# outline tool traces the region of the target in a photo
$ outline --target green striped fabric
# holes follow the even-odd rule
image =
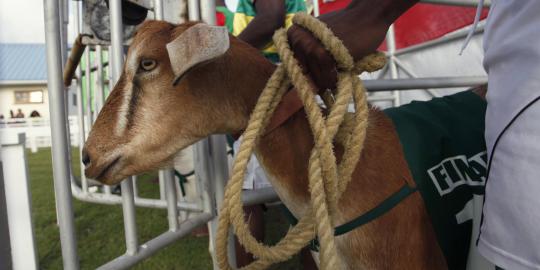
[[[247,26],[256,15],[254,0],[239,0],[236,12],[235,12],[232,24],[232,35],[238,36]],[[286,12],[285,27],[287,28],[292,25],[292,19],[294,15],[299,12],[307,12],[305,1],[303,0],[286,0]],[[276,52],[273,42],[271,42],[262,49],[263,54],[272,62],[279,62],[279,57]],[[227,21],[227,25],[229,24]]]
[[[254,16],[257,14],[255,8],[254,4],[255,0],[239,0],[239,2],[237,8],[236,13],[240,13],[244,14],[248,16]],[[306,10],[306,4],[304,0],[286,0],[286,8],[287,14],[292,13],[305,12]]]
[[[227,7],[223,6],[216,6],[216,11],[222,13],[225,17],[225,25],[224,25],[231,34],[233,31],[233,23],[234,13],[230,11]]]

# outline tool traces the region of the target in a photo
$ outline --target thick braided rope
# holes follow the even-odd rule
[[[249,227],[244,221],[241,199],[241,189],[247,165],[256,141],[288,86],[290,83],[283,83],[284,75],[284,68],[278,67],[273,75],[268,82],[266,87],[260,97],[252,114],[244,135],[243,142],[238,152],[231,179],[228,183],[225,193],[223,205],[220,213],[216,247],[216,251],[218,262],[220,269],[231,269],[227,260],[227,244],[229,225],[230,220],[232,220],[234,230],[240,240],[249,252],[260,258],[265,258],[264,262],[269,260],[273,262],[285,260],[297,252],[309,242],[315,235],[312,229],[312,221],[304,219],[300,221],[298,225],[293,228],[289,237],[285,237],[280,243],[273,247],[267,247],[258,242],[249,232]],[[259,263],[245,269],[261,269],[260,267],[256,267]],[[289,239],[294,236],[300,239]]]
[[[332,106],[329,116],[326,121],[316,101],[314,92],[310,83],[303,73],[292,53],[288,47],[286,40],[286,30],[279,30],[275,35],[274,39],[283,65],[292,79],[292,82],[295,86],[303,103],[306,114],[312,130],[315,144],[310,156],[308,171],[309,187],[311,198],[311,202],[315,216],[317,232],[321,246],[320,250],[321,266],[322,269],[329,269],[330,265],[336,269],[340,269],[338,257],[333,234],[333,224],[330,211],[337,209],[337,184],[338,180],[336,166],[336,159],[333,150],[333,145],[331,140],[334,136],[343,119],[346,108],[348,102],[339,104],[340,96],[347,95],[350,97],[351,88],[338,89],[338,95],[336,99],[336,103]],[[342,112],[341,115],[336,116],[335,111]],[[335,165],[331,167],[326,165]]]
[[[274,263],[286,260],[295,254],[317,235],[321,244],[321,269],[339,269],[344,268],[336,250],[333,232],[333,218],[337,211],[337,204],[340,196],[346,188],[360,155],[365,137],[368,110],[364,89],[356,74],[365,71],[374,71],[384,66],[385,58],[379,53],[367,57],[355,65],[352,58],[340,40],[336,38],[326,26],[309,15],[297,14],[293,21],[311,31],[335,58],[340,70],[335,100],[329,107],[330,112],[325,119],[316,101],[313,89],[299,67],[289,47],[285,30],[277,31],[273,38],[283,63],[277,68],[265,87],[251,116],[233,168],[231,179],[228,183],[222,208],[220,212],[216,248],[217,261],[220,269],[232,269],[228,261],[227,250],[228,233],[231,225],[241,244],[258,259],[243,269],[263,269]],[[274,111],[290,83],[287,78],[288,76],[296,88],[304,105],[313,134],[315,144],[310,156],[308,171],[311,206],[307,212],[279,243],[270,247],[258,242],[250,233],[249,227],[245,221],[241,198],[242,184],[246,170],[247,164],[257,142]],[[351,97],[354,101],[356,113],[352,119],[352,129],[346,131],[343,144],[345,150],[341,163],[337,165],[332,143],[341,126],[345,126],[344,120]]]

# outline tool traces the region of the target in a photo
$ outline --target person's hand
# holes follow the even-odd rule
[[[401,0],[395,2],[388,0],[389,1],[361,1],[349,8],[335,12],[329,13],[317,18],[325,23],[344,44],[356,62],[371,53],[375,52],[378,47],[384,39],[389,27],[394,20],[417,1],[405,1]],[[319,90],[334,89],[337,81],[337,73],[336,64],[333,58],[313,35],[308,31],[294,24],[288,31],[288,37],[291,48],[304,71],[312,80]],[[382,2],[386,2],[386,5],[381,5]]]
[[[334,89],[337,81],[337,72],[336,63],[333,58],[313,35],[307,30],[294,24],[287,32],[290,45],[295,57],[304,71],[316,86],[320,92],[326,89]]]

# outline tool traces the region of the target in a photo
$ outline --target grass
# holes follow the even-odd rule
[[[123,254],[125,250],[122,210],[120,205],[103,205],[83,202],[73,199],[73,205],[79,258],[81,269],[93,269]],[[62,260],[59,237],[59,232],[56,220],[50,149],[41,149],[36,153],[27,153],[31,184],[33,220],[37,245],[40,269],[62,269]],[[137,264],[133,269],[188,269],[192,270],[203,269],[212,269],[211,257],[208,252],[208,238],[190,235],[161,250],[151,257]],[[145,242],[167,230],[168,226],[166,210],[159,209],[137,208],[136,212],[139,243]],[[265,213],[268,241],[274,243],[287,231],[286,222],[274,207]],[[152,181],[157,175],[153,173],[140,176],[138,183],[139,195],[146,197],[156,197],[159,192],[159,186]],[[275,266],[271,269],[300,269],[298,257],[289,262]],[[72,156],[74,173],[78,175],[80,171],[78,162],[78,149],[73,149]]]

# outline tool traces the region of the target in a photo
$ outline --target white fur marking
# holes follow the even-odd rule
[[[118,110],[117,121],[115,129],[115,134],[120,137],[125,131],[127,126],[128,120],[129,105],[132,95],[133,86],[131,81],[131,77],[136,73],[139,65],[139,52],[140,46],[136,46],[138,47],[132,49],[131,53],[128,55],[129,57],[126,61],[126,67],[124,71],[129,78],[125,83],[125,86],[123,90],[123,95],[122,102]]]
[[[115,131],[117,136],[122,136],[125,131],[127,126],[128,120],[129,105],[132,94],[132,83],[130,82],[128,83],[127,83],[124,89],[122,101],[118,110],[117,121]]]

